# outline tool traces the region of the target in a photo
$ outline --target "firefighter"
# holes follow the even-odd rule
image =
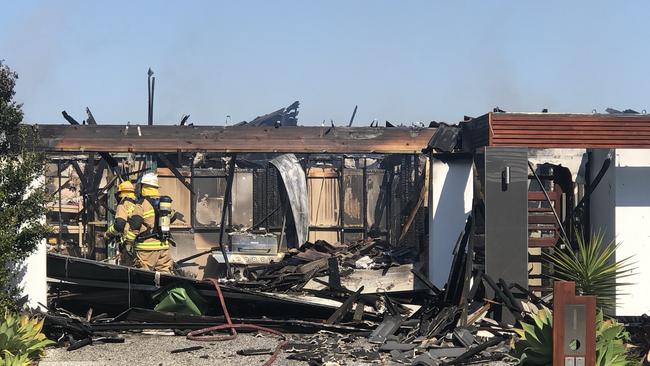
[[[134,185],[129,181],[124,181],[118,185],[117,193],[118,197],[118,203],[115,209],[115,218],[113,223],[108,229],[105,234],[106,238],[110,239],[117,238],[119,243],[120,253],[118,259],[121,264],[128,265],[132,264],[131,249],[138,232],[132,225],[133,221],[132,217],[137,206]]]
[[[160,196],[159,190],[158,177],[153,173],[147,173],[142,178],[140,182],[140,197],[138,204],[137,212],[141,215],[143,222],[142,228],[136,239],[135,246],[135,263],[136,267],[159,272],[171,272],[173,261],[169,252],[169,246],[171,239],[169,235],[169,227],[173,213],[171,209],[171,199],[166,196]]]

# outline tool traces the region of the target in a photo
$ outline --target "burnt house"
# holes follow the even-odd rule
[[[607,239],[623,241],[616,256],[636,255],[640,261],[647,259],[648,194],[639,183],[650,179],[650,118],[641,114],[571,114],[494,112],[453,125],[434,124],[430,127],[306,127],[259,123],[235,126],[103,125],[36,125],[51,160],[46,179],[54,192],[47,220],[55,230],[47,242],[51,251],[102,261],[111,259],[115,250],[103,240],[101,235],[112,218],[113,194],[118,179],[136,179],[146,171],[156,171],[160,177],[162,193],[174,198],[174,208],[186,216],[172,227],[177,246],[171,250],[176,261],[213,248],[214,255],[196,257],[182,265],[187,274],[200,279],[219,258],[218,244],[232,245],[232,234],[243,233],[272,236],[278,243],[278,256],[308,242],[344,243],[379,237],[393,248],[403,248],[414,255],[413,266],[439,288],[453,286],[460,298],[472,273],[480,272],[530,289],[541,295],[551,292],[552,285],[542,261],[542,253],[578,235],[604,230]],[[646,311],[644,303],[621,297],[622,314],[637,314]],[[401,289],[423,288],[409,272]],[[649,277],[641,265],[636,270],[639,284]],[[249,253],[238,260],[252,264],[259,256]]]

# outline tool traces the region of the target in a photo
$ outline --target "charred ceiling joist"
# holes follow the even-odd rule
[[[287,153],[291,152],[312,153],[387,153],[408,154],[419,153],[426,148],[436,129],[432,128],[415,129],[411,128],[345,127],[283,127],[279,128],[267,127],[176,126],[118,125],[34,125],[40,131],[44,150],[52,152],[180,152],[270,152]]]

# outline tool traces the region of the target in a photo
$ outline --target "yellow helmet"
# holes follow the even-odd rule
[[[133,184],[129,181],[128,180],[123,182],[118,185],[118,193],[127,192],[129,192],[134,193],[135,191]]]

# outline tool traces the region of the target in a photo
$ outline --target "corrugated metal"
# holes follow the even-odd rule
[[[562,147],[573,148],[650,148],[650,115],[572,114],[534,114],[512,113],[489,113],[489,146],[531,147],[540,148],[558,148]]]

